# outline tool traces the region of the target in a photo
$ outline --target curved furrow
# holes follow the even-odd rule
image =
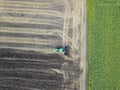
[[[13,84],[16,86],[19,86],[19,87],[22,86],[22,87],[40,88],[36,86],[41,86],[42,87],[46,83],[47,87],[55,87],[56,86],[56,88],[61,88],[62,86],[60,85],[62,83],[62,80],[59,79],[58,80],[44,80],[44,79],[43,80],[38,80],[38,79],[26,79],[26,78],[17,78],[17,77],[14,77],[14,78],[13,77],[2,77],[2,78],[0,78],[0,79],[2,83],[0,83],[0,84],[5,84],[5,85],[8,85],[9,83],[13,83],[10,85],[13,86]],[[33,84],[36,83],[37,85],[30,85],[32,82]],[[24,83],[21,84],[21,85],[19,85],[21,82],[24,82]],[[26,85],[25,82],[29,82]],[[15,82],[16,84],[14,84]],[[39,84],[37,84],[38,82]],[[44,87],[46,87],[45,85]],[[59,83],[58,83],[59,80]],[[8,83],[8,84],[7,83]],[[30,86],[29,85],[30,85]]]
[[[59,3],[58,5],[46,6],[36,6],[38,7],[34,6],[30,7],[32,6],[21,6],[17,5],[19,6],[13,5],[15,6],[6,5],[5,7],[8,8],[17,8],[20,9],[18,8],[25,9],[23,8],[30,9],[36,9],[45,10],[49,10],[56,11],[61,13],[65,13],[65,9],[66,11],[64,3],[63,4]],[[0,8],[4,7],[3,6],[1,4]]]
[[[34,80],[35,82],[41,82],[42,83],[43,82],[44,83],[45,82],[49,83],[49,81],[52,82],[55,84],[56,82],[58,83],[62,83],[63,78],[62,75],[57,76],[53,74],[53,75],[51,74],[46,75],[47,73],[42,74],[42,73],[39,73],[40,75],[36,74],[34,71],[33,73],[35,73],[35,74],[33,75],[31,74],[32,72],[31,73],[27,72],[26,74],[25,72],[22,71],[22,72],[20,71],[21,73],[16,73],[16,75],[17,77],[14,76],[15,78],[12,77],[13,74],[15,74],[15,73],[12,73],[13,71],[9,72],[9,71],[6,71],[6,72],[9,72],[11,74],[8,79],[6,78],[6,80],[10,79],[11,78],[12,80],[15,80],[15,78],[18,78],[19,80],[26,80],[27,81],[27,80],[32,82]],[[5,80],[5,78],[7,75],[10,75],[8,73],[4,73],[4,75],[6,75],[6,76],[4,76],[1,78],[0,79],[2,79],[0,80],[1,81],[1,80]],[[3,71],[0,70],[2,73]],[[30,75],[27,77],[27,75]],[[52,78],[50,78],[50,75]],[[57,82],[57,81],[60,81],[60,82]],[[24,74],[22,74],[23,72]],[[0,74],[2,76],[2,74]],[[18,75],[18,74],[20,74]],[[36,75],[34,76],[34,75]],[[35,77],[35,76],[37,76]],[[48,80],[48,82],[47,81]],[[38,73],[38,72],[37,72]],[[3,78],[4,78],[4,79]],[[48,79],[47,79],[48,78]],[[50,78],[50,79],[49,78]]]
[[[28,50],[29,51],[29,50],[33,50],[33,51],[51,51],[52,54],[52,51],[53,51],[54,47],[53,45],[49,45],[47,44],[46,46],[45,44],[34,44],[34,43],[33,44],[30,44],[28,43],[28,44],[27,43],[16,43],[16,42],[0,42],[0,48],[6,48],[7,49],[7,48],[13,48],[13,49],[22,49],[22,50]],[[51,50],[52,50],[52,51]],[[55,52],[55,51],[54,52]]]
[[[15,86],[8,85],[2,84],[0,84],[0,89],[2,90],[41,90],[39,89],[44,90],[61,90],[61,87],[47,86],[46,88],[46,85],[42,86],[38,88],[29,87]],[[33,84],[34,84],[34,83],[33,82]],[[18,89],[18,88],[19,88],[20,89]]]
[[[59,61],[59,58],[58,60],[54,59],[44,60],[46,59],[31,59],[21,58],[7,57],[0,57],[0,60],[8,61],[17,62],[17,61],[20,62],[30,62],[34,64],[35,63],[44,63],[55,64],[59,64],[57,63],[61,64],[65,62],[64,61],[62,57]]]
[[[26,68],[16,68],[16,69],[12,69],[10,68],[11,69],[3,68],[3,69],[0,69],[1,72],[5,71],[4,72],[9,72],[10,73],[10,72],[16,72],[16,76],[18,72],[21,72],[19,73],[20,76],[20,73],[24,73],[24,76],[25,74],[30,74],[30,71],[31,73],[38,73],[42,75],[47,74],[52,76],[52,75],[54,76],[58,74],[62,76],[63,75],[56,72],[51,69],[48,68],[45,68],[43,69],[43,68],[38,69],[36,68],[36,69],[27,68],[27,69]],[[5,76],[9,74],[4,74]],[[0,74],[3,75],[3,74]],[[22,74],[23,75],[23,74]],[[3,76],[4,77],[4,76]],[[15,76],[14,77],[15,77]],[[37,79],[37,78],[36,79]]]
[[[6,0],[2,0],[2,2],[0,2],[1,4],[0,5],[5,6],[6,6],[10,5],[8,6],[12,5],[16,6],[20,6],[23,7],[21,6],[26,7],[30,7],[30,6],[35,8],[38,7],[42,7],[46,8],[51,7],[59,6],[60,3],[61,5],[61,1],[59,0],[58,2],[57,0],[53,2],[46,2],[44,3],[40,1],[41,2],[33,1],[34,2],[28,1],[23,1],[25,2],[17,1],[11,1],[13,0],[10,1]],[[64,3],[63,1],[62,3]]]
[[[22,61],[23,62],[17,61],[13,61],[7,60],[9,61],[5,60],[1,60],[0,63],[0,68],[4,69],[2,70],[8,70],[6,69],[11,70],[21,70],[32,71],[36,70],[37,71],[42,71],[38,69],[44,69],[48,68],[46,69],[52,68],[61,69],[61,66],[63,66],[59,63],[54,63],[56,64],[52,63],[44,63],[46,62],[39,63],[35,63],[31,62],[33,63],[28,62],[26,63]]]
[[[29,2],[27,1],[31,2],[35,2],[35,1],[39,3],[39,2],[46,3],[46,2],[49,3],[58,1],[62,1],[60,0],[19,0],[23,2],[23,1],[27,2],[25,1]],[[12,1],[19,1],[17,0],[11,0]],[[6,0],[8,1],[10,1],[8,0]]]
[[[32,16],[31,20],[32,18],[34,20],[38,19],[42,19],[45,20],[43,19],[47,20],[45,19],[49,20],[53,20],[55,22],[61,23],[60,22],[62,23],[63,21],[63,17],[58,17],[53,15],[47,14],[41,14],[35,13],[33,16],[31,12],[31,14],[27,14],[26,12],[26,14],[22,13],[18,13],[14,12],[7,13],[1,12],[1,15],[4,15],[4,18],[6,16],[7,18],[7,15],[9,19],[10,17],[13,18],[15,17],[20,18],[30,18]]]
[[[64,1],[60,2],[62,1],[58,1],[50,3],[46,3],[34,2],[30,2],[30,1],[26,3],[21,2],[23,3],[20,2],[22,1],[18,2],[12,1],[8,1],[4,0],[6,1],[0,3],[0,6],[9,8],[13,7],[14,8],[22,8],[35,9],[42,9],[46,10],[44,9],[50,10],[50,9],[54,11],[63,12],[65,11],[65,5]],[[62,7],[61,8],[61,6],[62,6]]]
[[[58,40],[62,39],[61,38],[54,35],[50,35],[40,34],[35,34],[23,33],[19,33],[5,32],[0,32],[0,37],[7,37],[14,38],[12,37],[17,38],[30,38],[28,39],[35,38],[39,39],[43,40],[41,39],[48,40],[52,40],[50,41],[57,39]]]
[[[59,39],[60,38],[62,37],[58,36],[58,38],[57,35],[54,33],[59,33],[61,31],[59,30],[60,31],[54,30],[52,32],[48,30],[43,29],[45,30],[37,30],[33,29],[35,30],[31,30],[27,29],[29,30],[26,29],[26,31],[22,29],[21,30],[17,30],[21,28],[13,28],[11,31],[9,28],[12,28],[10,27],[9,26],[8,30],[5,26],[6,29],[0,29],[0,33],[6,33],[6,36],[8,32],[8,34],[11,33],[15,33],[19,34],[23,35],[21,34],[26,35],[34,35],[38,36],[42,35],[46,36],[45,35],[53,37],[55,37],[55,36]]]
[[[55,45],[51,47],[49,46],[47,47],[47,46],[43,46],[42,48],[40,48],[42,46],[40,45],[40,47],[36,47],[38,45],[34,44],[34,46],[31,47],[26,47],[21,45],[21,44],[12,43],[12,44],[15,44],[15,45],[10,46],[10,45],[7,45],[5,44],[2,46],[0,48],[8,49],[8,48],[12,48],[12,49],[18,49],[18,50],[26,50],[26,51],[36,51],[36,52],[39,51],[45,54],[53,53],[53,54],[56,53],[56,51],[54,50]],[[57,54],[60,54],[60,53],[57,52]],[[61,56],[64,54],[62,53]],[[17,45],[20,45],[17,47]],[[23,44],[23,45],[25,45]],[[16,46],[15,45],[16,45]],[[22,46],[22,47],[21,46]]]
[[[44,44],[42,45],[48,45],[52,43],[48,40],[39,39],[35,38],[37,39],[31,38],[20,38],[6,37],[2,37],[1,39],[0,37],[0,42],[7,42],[14,43],[12,42],[16,43],[20,43],[31,44],[42,44],[40,45]]]
[[[9,32],[14,33],[19,33],[23,34],[21,33],[30,34],[35,34],[40,35],[38,34],[47,35],[45,34],[50,35],[57,35],[53,33],[57,33],[58,32],[59,33],[63,30],[61,29],[51,29],[53,30],[47,29],[43,29],[33,28],[35,29],[29,28],[24,28],[20,27],[22,28],[12,27],[7,27],[9,26],[5,27],[1,26],[0,28],[0,32],[7,32],[11,33]]]
[[[55,74],[51,74],[42,72],[28,71],[9,71],[11,70],[6,71],[0,70],[1,71],[0,76],[2,78],[8,78],[6,77],[13,78],[18,78],[23,79],[21,78],[28,80],[32,80],[39,81],[46,80],[57,81],[61,81],[62,83],[63,79],[63,75],[56,74],[55,76]]]
[[[40,59],[45,60],[57,60],[55,61],[59,60],[64,61],[63,59],[64,58],[59,55],[60,54],[53,53],[55,54],[49,53],[51,54],[47,54],[37,51],[31,51],[33,50],[29,51],[25,50],[13,49],[8,49],[10,48],[6,49],[8,48],[2,48],[1,50],[0,48],[1,53],[0,51],[0,56],[1,58],[6,57],[10,58],[23,59],[36,59],[40,60],[38,59],[42,60]]]
[[[37,24],[44,25],[48,26],[46,25],[54,26],[60,28],[62,28],[63,24],[62,26],[62,23],[51,20],[47,20],[43,19],[39,20],[41,19],[30,19],[29,22],[27,22],[23,21],[27,18],[20,18],[14,17],[14,19],[8,16],[9,19],[11,19],[11,21],[8,21],[6,22],[13,23],[19,23],[23,24],[21,23],[26,24],[24,23],[31,24]],[[0,19],[0,21],[1,23],[7,21],[5,19]],[[19,21],[16,21],[17,20]]]
[[[44,30],[42,29],[46,30],[49,29],[47,30],[51,30],[52,33],[52,30],[61,29],[64,27],[60,27],[51,25],[40,24],[32,23],[34,24],[30,23],[19,23],[5,22],[0,22],[0,26],[3,27],[9,27],[22,28],[27,29],[25,28],[30,29],[40,29]]]
[[[41,23],[48,25],[46,24],[50,24],[54,25],[59,24],[56,26],[60,27],[58,26],[63,26],[62,22],[63,21],[57,18],[55,19],[56,18],[52,19],[54,18],[49,19],[48,17],[48,19],[44,16],[46,18],[41,17],[41,15],[37,16],[40,18],[36,18],[34,15],[29,21],[30,22],[24,22],[25,19],[29,19],[31,17],[25,16],[27,17],[21,17],[20,15],[20,17],[16,15],[17,16],[13,15],[15,16],[11,16],[3,15],[10,19],[14,21],[8,21],[11,22],[15,22],[15,21],[15,20],[19,20],[20,21],[16,21],[16,23],[18,22],[21,23],[30,23],[43,24]],[[0,21],[4,21],[3,22],[7,20],[1,19]],[[13,12],[13,14],[14,14],[14,13]],[[13,19],[13,17],[14,17],[14,18]]]
[[[23,80],[19,79],[17,80],[13,79],[9,80],[5,79],[6,80],[0,80],[0,84],[12,85],[10,86],[14,85],[12,86],[18,86],[19,87],[20,86],[25,87],[26,86],[27,87],[40,88],[40,86],[47,85],[45,86],[49,86],[60,87],[60,84],[63,82],[58,82],[54,80],[55,81],[48,81],[50,80],[46,81],[44,80],[38,81],[34,81],[34,82],[30,80]],[[37,83],[35,84],[29,85],[32,83]],[[27,85],[26,83],[27,81]]]
[[[30,9],[24,8],[26,9],[16,8],[6,8],[8,7],[5,8],[1,7],[0,9],[0,13],[12,13],[12,12],[26,14],[34,14],[32,15],[37,14],[47,14],[52,15],[58,17],[63,17],[64,14],[56,11],[50,10],[43,10],[39,9],[41,10],[35,9]]]
[[[19,87],[19,90],[40,90],[36,88],[24,87],[20,87],[8,85],[2,84],[0,84],[0,89],[3,90],[18,90]]]

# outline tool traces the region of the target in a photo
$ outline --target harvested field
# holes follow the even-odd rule
[[[86,1],[84,0],[28,0],[0,0],[0,57],[0,89],[3,90],[86,90],[86,38]],[[54,51],[56,46],[70,46],[70,52],[68,56],[63,53],[58,52]]]

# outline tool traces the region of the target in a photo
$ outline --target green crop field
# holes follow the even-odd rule
[[[88,73],[88,90],[120,90],[120,0],[87,0],[88,18],[88,55],[89,53],[88,60],[89,58],[88,63],[89,63],[88,68],[89,66]]]

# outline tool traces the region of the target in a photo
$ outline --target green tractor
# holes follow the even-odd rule
[[[70,47],[68,46],[63,47],[61,46],[56,46],[55,48],[56,52],[64,53],[64,55],[69,55],[70,49]]]

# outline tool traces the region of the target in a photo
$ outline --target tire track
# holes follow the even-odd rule
[[[86,0],[76,0],[72,2],[72,5],[70,5],[71,9],[68,13],[70,15],[67,15],[69,19],[68,22],[69,23],[71,23],[70,21],[72,20],[72,29],[71,33],[69,32],[70,28],[69,30],[65,30],[64,32],[65,34],[64,38],[65,38],[66,45],[69,45],[71,48],[70,56],[65,58],[68,60],[70,60],[74,63],[71,64],[66,62],[63,66],[63,67],[67,69],[65,72],[66,72],[65,75],[66,82],[71,82],[71,84],[68,84],[67,87],[76,88],[78,88],[75,90],[85,90],[87,89],[86,84],[87,84],[86,80],[87,68],[87,57],[86,59],[87,55],[87,18],[86,11],[87,13],[86,6]],[[78,66],[76,70],[78,70],[78,72],[81,72],[78,74],[79,76],[78,78],[76,75],[77,79],[76,81],[75,74],[77,75],[77,72],[75,72],[75,71],[71,69],[74,68],[75,68],[74,65]],[[74,90],[72,89],[66,88],[66,90]],[[73,68],[70,69],[72,70],[68,70],[71,66]],[[72,35],[69,34],[73,33],[72,34]],[[79,64],[79,65],[77,64],[78,62]],[[73,75],[70,74],[73,73]]]

